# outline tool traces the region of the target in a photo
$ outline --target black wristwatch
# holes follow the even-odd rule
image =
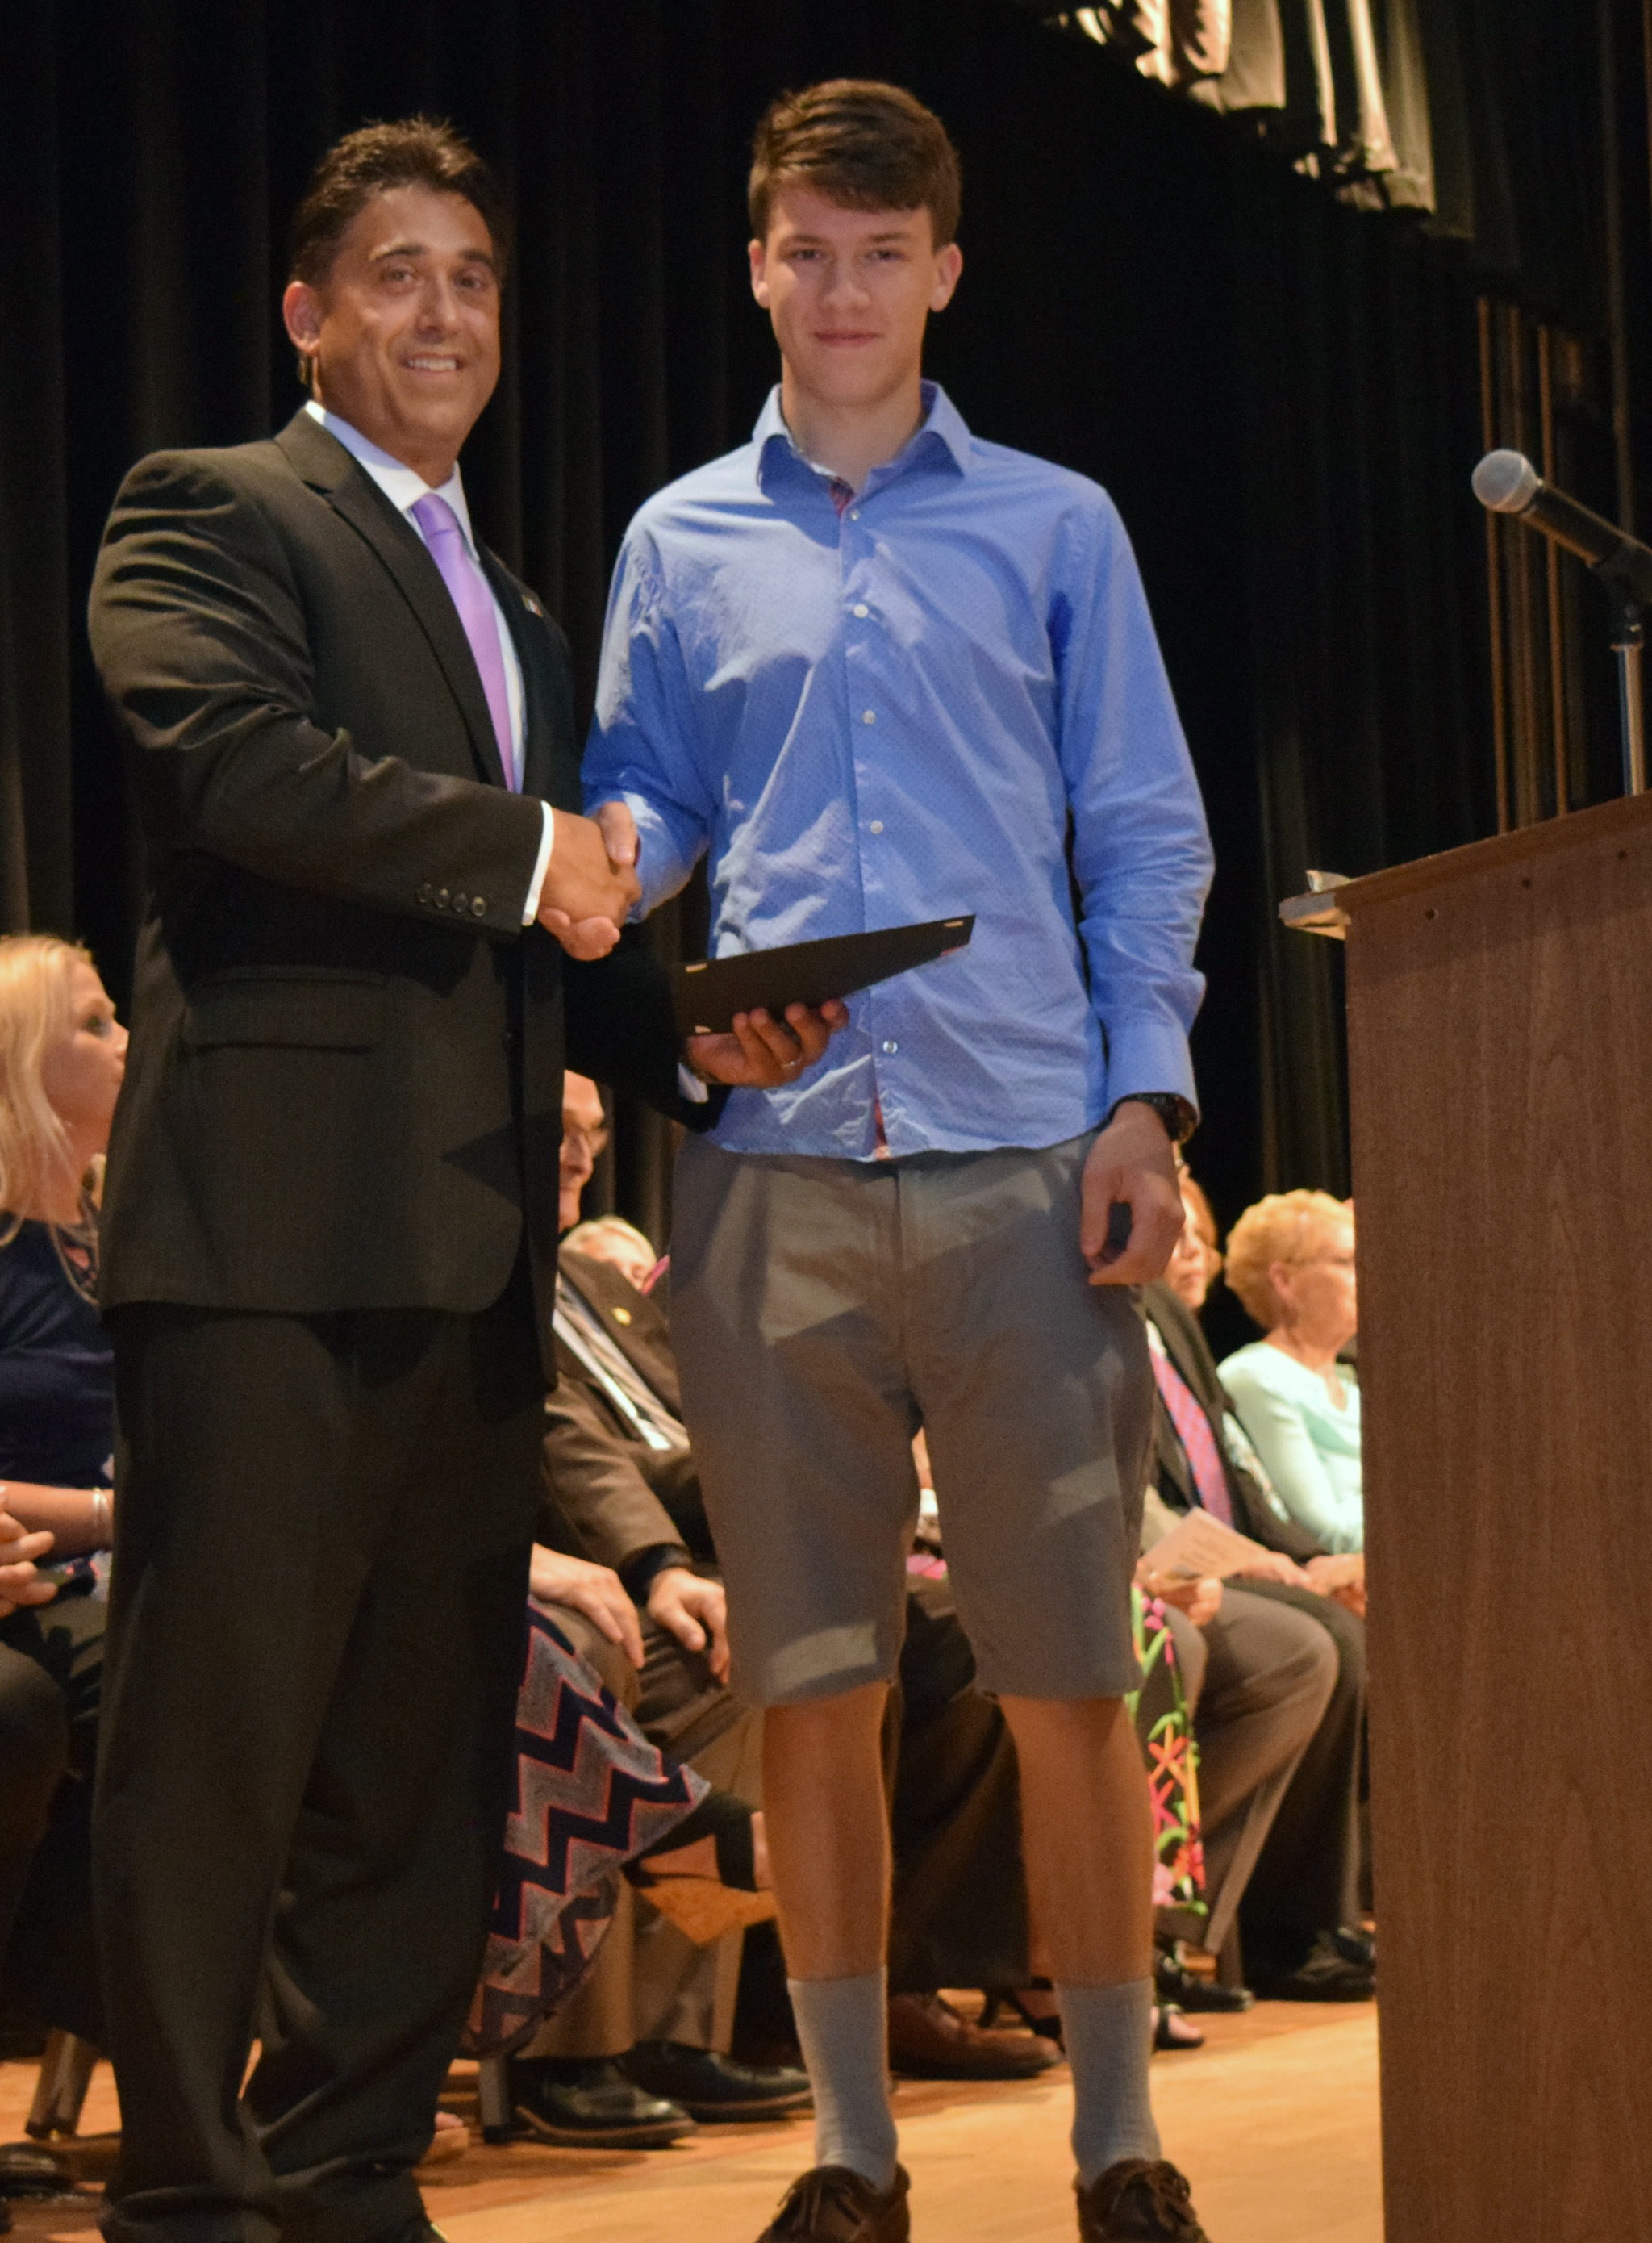
[[[1176,1094],[1132,1093],[1117,1101],[1108,1113],[1103,1126],[1111,1122],[1119,1107],[1127,1102],[1138,1102],[1148,1107],[1157,1114],[1173,1145],[1180,1146],[1189,1139],[1198,1125],[1199,1115],[1189,1101]]]

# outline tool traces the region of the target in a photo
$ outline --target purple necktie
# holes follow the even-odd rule
[[[498,635],[497,610],[490,585],[470,551],[453,508],[437,493],[428,492],[410,509],[452,597],[476,663],[492,718],[507,785],[520,791],[520,780],[514,745],[505,667]]]
[[[1200,1505],[1224,1524],[1233,1525],[1232,1507],[1218,1441],[1205,1410],[1167,1355],[1156,1330],[1150,1326],[1150,1350],[1155,1381],[1186,1454]]]

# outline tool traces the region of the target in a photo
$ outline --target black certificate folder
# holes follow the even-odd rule
[[[682,1035],[728,1032],[735,1014],[762,1008],[778,1019],[793,1002],[816,1007],[935,960],[969,943],[975,919],[969,915],[729,955],[671,969],[677,1026]]]

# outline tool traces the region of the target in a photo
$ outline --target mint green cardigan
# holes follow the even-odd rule
[[[1320,1377],[1265,1341],[1241,1347],[1219,1365],[1219,1375],[1249,1438],[1259,1452],[1279,1496],[1293,1516],[1331,1553],[1359,1552],[1364,1545],[1360,1395],[1355,1376],[1348,1366],[1339,1366],[1346,1392],[1346,1407],[1337,1410]]]

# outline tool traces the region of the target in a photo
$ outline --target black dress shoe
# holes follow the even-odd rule
[[[0,2199],[50,2199],[75,2193],[74,2173],[63,2159],[26,2142],[0,2145]]]
[[[1321,1933],[1306,1957],[1293,1966],[1252,1970],[1256,1993],[1264,1999],[1303,2002],[1352,2002],[1373,1999],[1376,1990],[1374,1969],[1349,1959],[1339,1948],[1333,1933]]]
[[[1256,1997],[1246,1986],[1226,1986],[1187,1969],[1177,1954],[1160,1954],[1156,1960],[1155,1976],[1159,1998],[1189,2013],[1235,2014],[1250,2011]]]
[[[538,2138],[558,2146],[600,2148],[662,2147],[695,2132],[693,2118],[675,2102],[646,2093],[612,2060],[532,2059],[512,2064],[512,2099],[515,2118]]]
[[[789,2066],[753,2066],[708,2050],[668,2041],[639,2042],[620,2063],[637,2086],[685,2110],[697,2123],[710,2124],[776,2118],[810,2108],[813,2097],[806,2071]]]
[[[1332,1943],[1346,1960],[1374,1970],[1376,1961],[1376,1941],[1373,1934],[1356,1926],[1340,1926],[1329,1935]]]

